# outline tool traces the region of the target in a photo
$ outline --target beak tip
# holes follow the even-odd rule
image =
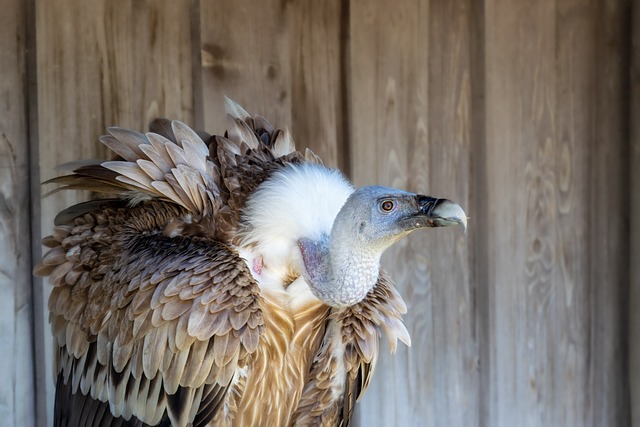
[[[467,228],[467,222],[468,218],[465,212],[460,205],[454,202],[447,200],[443,200],[439,206],[435,209],[433,213],[437,215],[446,220],[449,225],[460,224],[463,228],[464,233],[466,234]]]

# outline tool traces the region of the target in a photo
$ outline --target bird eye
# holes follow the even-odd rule
[[[394,202],[390,200],[386,200],[381,203],[381,209],[385,212],[389,212],[393,210],[395,206]]]

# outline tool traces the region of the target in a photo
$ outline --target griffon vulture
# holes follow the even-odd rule
[[[57,216],[53,234],[43,240],[48,249],[35,273],[48,277],[53,288],[48,304],[55,349],[56,390],[54,416],[56,426],[229,426],[348,425],[356,402],[370,382],[379,349],[379,337],[385,336],[394,351],[398,339],[409,346],[411,338],[401,320],[407,306],[379,265],[384,250],[415,229],[467,223],[462,207],[448,200],[377,186],[355,189],[339,171],[325,167],[311,151],[297,152],[287,130],[275,129],[264,117],[249,115],[242,107],[227,99],[228,129],[224,137],[195,132],[183,123],[155,120],[146,134],[115,127],[99,140],[116,154],[112,161],[77,164],[72,174],[51,180],[66,189],[79,189],[102,193],[105,197],[67,208]]]

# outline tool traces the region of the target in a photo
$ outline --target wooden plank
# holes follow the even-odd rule
[[[350,94],[353,132],[352,165],[354,179],[357,185],[378,183],[439,196],[447,196],[467,207],[469,198],[471,85],[470,80],[470,2],[436,2],[407,0],[394,3],[351,1]],[[409,306],[405,321],[414,341],[411,349],[401,345],[397,355],[389,355],[387,349],[383,349],[374,378],[358,409],[359,425],[477,425],[478,351],[475,335],[474,291],[469,276],[469,242],[461,230],[446,229],[418,232],[389,250],[384,256],[383,265],[390,271]]]
[[[340,150],[345,140],[342,107],[340,32],[340,0],[317,2],[310,1],[290,2],[269,1],[255,2],[248,0],[229,2],[219,0],[201,3],[202,74],[206,128],[211,132],[222,132],[224,128],[224,95],[242,104],[251,114],[261,114],[278,126],[289,126],[299,148],[309,147],[329,165],[344,165],[343,154]]]
[[[556,11],[555,58],[554,116],[553,173],[553,183],[555,196],[554,231],[554,245],[557,251],[550,278],[554,290],[550,306],[554,311],[549,330],[548,355],[551,361],[546,368],[550,382],[549,399],[542,400],[550,409],[539,408],[539,412],[546,411],[546,425],[587,426],[589,422],[589,398],[587,393],[589,381],[590,332],[589,327],[589,303],[591,295],[589,268],[589,247],[583,243],[589,234],[590,208],[588,203],[590,171],[588,167],[592,148],[592,97],[595,78],[593,63],[595,42],[594,9],[591,3],[580,0],[558,2]],[[546,227],[544,218],[539,226]]]
[[[80,158],[100,158],[106,154],[96,139],[108,126],[116,124],[143,130],[150,119],[156,116],[164,116],[182,120],[188,123],[193,121],[192,62],[191,35],[190,29],[192,0],[158,1],[57,0],[37,2],[36,6],[38,90],[38,114],[37,131],[39,136],[40,174],[44,181],[59,172],[54,169],[57,165]],[[58,211],[85,198],[83,194],[64,192],[42,200],[42,232],[45,236],[52,230],[53,218]],[[46,365],[47,413],[52,414],[53,391],[50,337],[47,333],[40,349],[38,364]],[[49,290],[45,287],[42,295],[44,318],[47,323],[46,306]]]
[[[630,61],[631,70],[630,77],[630,113],[629,117],[630,129],[630,211],[630,270],[629,327],[629,364],[631,427],[640,427],[640,311],[634,308],[640,306],[640,264],[636,260],[640,259],[640,3],[632,2]]]
[[[574,292],[573,287],[586,286],[580,267],[571,265],[565,273],[562,263],[571,255],[571,250],[579,252],[569,262],[584,262],[586,254],[579,249],[585,232],[584,202],[580,178],[585,164],[579,161],[584,150],[566,141],[563,149],[556,138],[554,124],[557,103],[555,67],[556,11],[554,2],[528,2],[489,1],[485,3],[486,55],[486,151],[488,178],[485,201],[488,207],[486,252],[490,292],[489,305],[489,360],[482,367],[489,370],[486,425],[504,426],[515,425],[542,426],[564,424],[557,419],[563,410],[555,399],[563,398],[561,378],[570,374],[572,363],[581,363],[584,335],[577,332],[577,352],[558,357],[566,349],[558,348],[566,315],[577,313],[580,327],[587,320],[579,314],[585,310],[583,301],[574,299],[574,295],[581,296],[582,292]],[[563,175],[572,184],[563,191],[557,187]],[[560,208],[565,199],[578,201]],[[582,391],[565,399],[581,398]]]
[[[0,103],[0,254],[0,334],[2,338],[4,351],[0,366],[0,420],[3,425],[35,426],[34,378],[32,329],[31,267],[29,183],[26,81],[26,4],[19,0],[3,1],[0,17]]]
[[[625,208],[623,178],[627,172],[624,161],[624,70],[622,2],[595,5],[585,1],[517,3],[497,0],[485,2],[486,54],[486,134],[488,183],[486,201],[489,207],[487,252],[489,267],[489,371],[487,425],[550,425],[626,425],[627,405],[623,326],[626,311],[622,297],[626,285]]]
[[[628,327],[629,267],[629,226],[628,222],[629,202],[628,186],[629,172],[628,94],[629,88],[629,43],[630,39],[629,12],[630,2],[623,0],[602,0],[597,3],[595,18],[597,35],[594,64],[597,79],[593,103],[595,107],[593,129],[595,138],[592,144],[590,206],[592,215],[590,227],[592,242],[598,242],[590,247],[591,296],[592,300],[590,320],[591,336],[590,380],[589,389],[591,401],[591,420],[594,426],[623,426],[629,423],[628,346],[626,334]]]

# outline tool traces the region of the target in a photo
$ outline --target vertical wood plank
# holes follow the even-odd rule
[[[594,66],[597,78],[594,100],[595,109],[594,132],[595,139],[592,148],[590,206],[592,212],[591,229],[592,241],[597,243],[590,247],[590,269],[592,276],[591,290],[592,294],[591,330],[592,334],[590,368],[591,417],[593,425],[622,426],[628,425],[630,411],[629,406],[628,357],[626,335],[628,329],[629,253],[629,195],[628,191],[629,169],[628,157],[629,153],[628,95],[629,87],[629,45],[630,41],[629,14],[630,1],[624,0],[598,0],[596,13],[597,25],[596,55]]]
[[[193,120],[191,25],[191,0],[159,1],[56,0],[36,2],[37,51],[39,164],[43,181],[56,175],[55,166],[75,159],[104,157],[105,153],[96,138],[105,132],[106,127],[114,124],[143,130],[152,117],[164,116],[189,122]],[[42,200],[42,234],[47,235],[52,229],[53,219],[58,211],[87,197],[74,192],[63,192]],[[48,332],[40,349],[37,363],[46,366],[48,414],[52,414],[53,388],[51,365],[51,340]],[[45,284],[42,297],[45,323],[47,321],[46,306],[49,290]],[[50,331],[46,324],[43,330]]]
[[[211,132],[222,132],[224,128],[224,95],[242,104],[251,114],[261,114],[278,126],[288,126],[299,148],[308,147],[321,156],[327,165],[334,166],[345,163],[339,150],[344,138],[341,83],[340,28],[340,0],[317,2],[306,0],[283,2],[273,0],[258,2],[244,0],[239,2],[211,1],[201,3],[202,74],[206,128]]]
[[[630,130],[630,187],[630,250],[629,334],[628,338],[629,346],[630,412],[631,427],[640,427],[640,310],[635,309],[640,306],[640,264],[636,261],[640,259],[640,4],[632,1],[631,28],[630,65],[630,112],[629,116]]]
[[[566,294],[571,298],[570,284],[563,278],[559,260],[563,257],[559,223],[557,176],[559,151],[554,132],[554,118],[556,102],[555,83],[555,33],[556,27],[555,2],[521,2],[487,1],[485,5],[486,51],[486,135],[488,186],[485,201],[489,208],[487,249],[489,268],[488,280],[491,291],[489,302],[490,330],[488,367],[490,371],[488,426],[524,425],[528,426],[561,425],[554,419],[558,386],[555,375],[564,375],[564,361],[557,358],[556,349],[557,331],[564,326],[559,321],[565,308],[560,299]],[[579,205],[576,211],[569,212],[576,222],[567,233],[579,235],[584,232],[584,211]],[[574,163],[573,153],[567,152],[565,162]],[[574,307],[584,310],[578,300]],[[584,259],[584,254],[578,254],[578,260]]]
[[[557,2],[555,34],[555,101],[553,123],[554,129],[553,182],[557,205],[553,214],[556,254],[550,278],[552,285],[558,289],[552,293],[555,327],[550,331],[548,347],[551,363],[547,369],[550,382],[549,400],[542,401],[549,406],[546,422],[565,426],[584,426],[589,425],[589,358],[590,353],[589,308],[591,297],[588,247],[583,243],[589,236],[588,222],[590,218],[589,197],[589,181],[591,171],[585,166],[589,164],[591,154],[593,111],[591,107],[596,74],[593,67],[596,36],[594,17],[595,9],[593,3],[579,0]],[[553,57],[546,57],[546,61],[553,61]]]
[[[0,17],[0,104],[0,254],[0,334],[2,338],[4,351],[0,366],[0,422],[4,425],[35,426],[33,348],[32,331],[31,268],[29,180],[26,83],[26,9],[24,1],[3,1]]]
[[[471,96],[470,75],[470,2],[405,1],[390,3],[355,1],[351,3],[351,64],[352,170],[356,185],[378,183],[453,199],[468,206]],[[461,231],[448,229],[416,233],[389,250],[383,258],[383,266],[388,268],[409,306],[405,320],[413,339],[412,349],[401,346],[397,355],[389,355],[387,349],[383,349],[374,378],[358,409],[359,425],[477,425],[478,350],[475,338],[475,316],[468,264],[468,241]]]
[[[623,180],[628,171],[625,165],[624,72],[624,2],[565,1],[561,2],[509,2],[485,1],[486,55],[486,114],[488,235],[490,343],[487,425],[576,425],[627,425],[626,368],[623,337],[626,306],[620,297],[626,288],[627,250],[624,242],[626,209]]]

